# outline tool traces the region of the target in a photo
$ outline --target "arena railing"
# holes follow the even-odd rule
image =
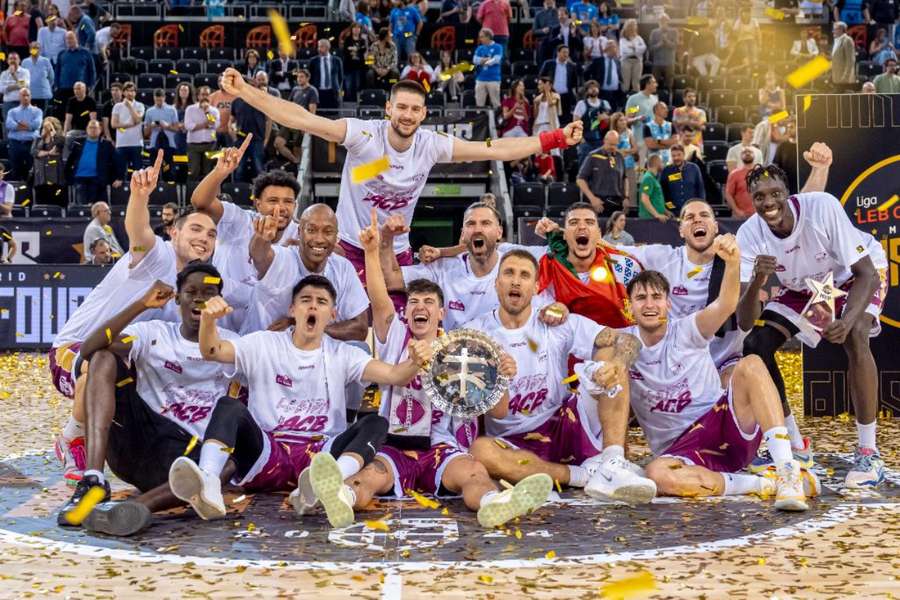
[[[305,133],[301,147],[301,157],[297,175],[297,179],[301,186],[301,188],[297,203],[297,216],[308,206],[312,203],[313,195],[312,171],[311,164],[312,136]]]

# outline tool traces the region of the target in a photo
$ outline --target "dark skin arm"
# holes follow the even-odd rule
[[[764,255],[757,255],[755,262],[753,277],[750,282],[741,285],[741,296],[736,313],[739,327],[743,331],[750,331],[762,312],[762,304],[759,300],[761,290],[777,266],[777,261],[774,256]]]
[[[258,279],[262,279],[270,268],[275,257],[275,253],[272,244],[277,234],[277,219],[272,216],[265,216],[257,219],[254,223],[254,234],[251,239],[249,245],[249,254],[257,273]]]
[[[144,296],[131,304],[103,324],[90,335],[81,346],[80,354],[87,360],[98,350],[107,349],[122,358],[126,358],[131,350],[130,342],[124,342],[121,336],[121,332],[142,313],[148,310],[164,306],[174,295],[174,291],[171,286],[157,280]]]
[[[840,319],[836,319],[823,330],[822,335],[828,341],[837,344],[843,344],[854,325],[863,314],[869,302],[879,283],[878,275],[870,257],[865,256],[851,266],[854,280],[849,291],[844,311]]]
[[[365,310],[357,316],[347,320],[331,322],[325,329],[325,333],[334,338],[342,341],[355,340],[365,340],[368,332],[368,310]]]

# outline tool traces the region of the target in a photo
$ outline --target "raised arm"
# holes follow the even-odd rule
[[[275,258],[275,253],[272,244],[277,234],[277,218],[272,216],[261,216],[253,222],[254,232],[249,244],[249,252],[251,260],[257,272],[257,279],[261,279],[265,276],[272,264]]]
[[[380,259],[386,285],[388,290],[395,291],[405,290],[405,283],[402,271],[393,250],[393,241],[396,236],[409,231],[409,229],[401,215],[397,214],[390,216],[385,222],[381,229]]]
[[[830,167],[832,163],[832,151],[825,143],[814,142],[808,151],[804,151],[803,156],[812,169],[803,187],[800,191],[803,193],[812,192],[824,192],[827,184]]]
[[[322,138],[327,141],[339,143],[343,142],[346,136],[346,122],[342,120],[334,120],[321,117],[313,114],[297,104],[268,94],[265,90],[261,90],[250,85],[236,69],[229,68],[224,71],[222,88],[225,92],[240,98],[278,123],[287,127],[303,131]]]
[[[124,358],[128,356],[130,349],[129,343],[120,338],[121,332],[140,315],[147,310],[161,308],[174,296],[174,289],[158,279],[143,296],[112,317],[92,333],[88,337],[81,346],[80,353],[83,358],[88,359],[97,351],[106,348],[119,356]]]
[[[376,209],[372,207],[370,225],[358,233],[360,242],[365,252],[366,282],[366,289],[371,304],[374,330],[378,340],[383,344],[386,340],[390,326],[396,315],[395,309],[386,285],[381,263],[380,250],[381,239]]]
[[[233,344],[229,341],[220,338],[217,326],[217,320],[231,313],[233,309],[228,305],[222,297],[218,296],[206,301],[201,313],[201,318],[199,336],[199,344],[202,357],[206,360],[228,364],[233,364],[235,360],[235,352]]]
[[[423,340],[410,340],[408,347],[409,359],[395,365],[383,362],[376,359],[369,361],[363,372],[363,380],[384,385],[404,386],[412,380],[420,368],[424,368],[431,359],[431,343]]]
[[[254,135],[248,134],[239,148],[224,148],[218,157],[214,169],[207,174],[196,187],[191,197],[191,203],[195,210],[209,215],[216,224],[223,217],[224,209],[222,204],[218,197],[222,184],[237,168]]]
[[[477,141],[468,141],[453,137],[453,147],[452,162],[466,162],[490,160],[510,161],[520,159],[557,148],[563,148],[576,145],[581,142],[583,125],[581,120],[576,120],[562,129],[524,138],[503,138],[495,140]]]
[[[704,338],[710,339],[736,310],[741,293],[740,276],[740,252],[735,237],[731,234],[718,235],[714,241],[714,248],[716,253],[725,263],[725,269],[718,296],[715,300],[706,307],[698,312],[696,318],[696,325],[699,332]]]
[[[749,282],[741,285],[741,295],[737,310],[738,326],[743,331],[748,331],[752,328],[762,312],[762,304],[760,300],[760,293],[763,287],[777,267],[777,260],[774,256],[764,255],[758,255],[754,262],[753,276]]]
[[[135,267],[154,246],[156,242],[156,237],[150,224],[150,215],[148,204],[150,195],[156,187],[163,159],[163,150],[159,150],[154,165],[134,172],[131,178],[129,202],[126,209],[125,224],[126,231],[131,248],[131,266]]]
[[[348,341],[352,340],[363,341],[366,339],[368,332],[368,310],[364,310],[360,313],[352,318],[341,321],[335,321],[331,323],[325,328],[325,332],[331,337],[339,340]]]

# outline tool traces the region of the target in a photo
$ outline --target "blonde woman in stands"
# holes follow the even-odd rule
[[[647,48],[645,41],[638,33],[638,25],[636,19],[628,19],[624,23],[619,42],[619,53],[623,74],[623,87],[626,94],[635,93],[641,90],[639,83],[643,68],[643,58]]]

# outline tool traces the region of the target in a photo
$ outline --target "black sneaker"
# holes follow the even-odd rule
[[[98,486],[104,488],[105,494],[101,502],[109,500],[110,496],[110,488],[109,483],[105,481],[101,484],[98,477],[95,475],[84,476],[78,483],[72,496],[67,503],[63,505],[57,515],[57,522],[59,526],[68,527],[78,526],[70,523],[66,520],[65,515],[76,506],[86,493],[93,487]]]
[[[136,501],[129,500],[121,502],[105,502],[98,504],[90,514],[83,520],[82,526],[88,531],[101,533],[114,536],[129,536],[144,530],[152,523],[152,514],[146,506]]]

